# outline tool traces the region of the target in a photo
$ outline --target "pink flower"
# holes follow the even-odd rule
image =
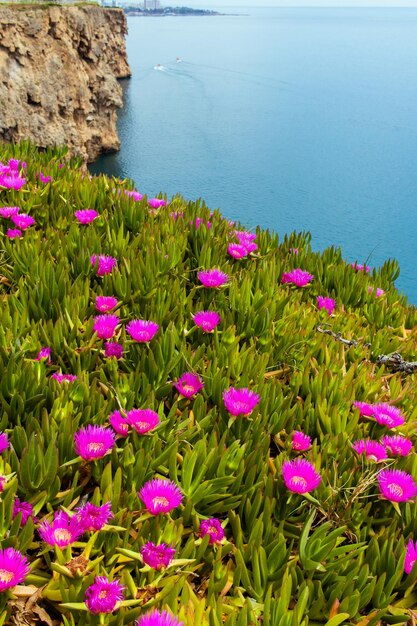
[[[352,448],[359,454],[365,454],[366,458],[372,461],[377,462],[388,459],[386,452],[385,447],[381,444],[375,441],[369,440],[358,440],[352,444]]]
[[[7,482],[7,481],[6,477],[0,474],[0,493],[4,491],[5,486]]]
[[[133,409],[128,411],[126,416],[126,420],[136,431],[138,433],[142,435],[154,429],[159,425],[160,421],[158,414],[154,411],[150,409]]]
[[[9,443],[8,436],[6,433],[2,432],[0,432],[0,454],[1,454],[9,447]]]
[[[3,188],[9,189],[20,190],[22,186],[26,183],[26,179],[14,173],[9,174],[0,174],[0,187],[5,187]]]
[[[417,487],[412,476],[404,471],[398,470],[385,469],[380,472],[378,476],[378,481],[381,494],[385,499],[395,502],[403,502],[411,500],[417,495]]]
[[[256,239],[256,234],[254,233],[249,232],[245,231],[237,231],[235,230],[233,234],[238,240],[240,244],[244,245],[248,244],[252,242]]]
[[[106,314],[101,315],[97,316],[96,315],[93,329],[97,334],[98,338],[103,339],[108,339],[112,338],[115,332],[116,328],[119,323],[119,319],[117,316]]]
[[[291,283],[299,287],[303,287],[309,284],[314,278],[310,273],[299,268],[297,268],[287,273],[283,273],[281,280],[282,284]]]
[[[39,179],[42,183],[46,184],[50,182],[51,182],[52,178],[51,176],[44,176],[42,172],[39,172]]]
[[[370,269],[370,267],[366,265],[358,264],[356,261],[355,263],[351,263],[351,267],[356,271],[358,272],[362,272],[369,273]]]
[[[85,592],[85,603],[89,611],[94,614],[107,613],[112,613],[120,602],[124,599],[124,594],[123,592],[125,588],[118,580],[110,581],[104,576],[96,576],[93,584],[88,587]]]
[[[376,288],[375,293],[375,298],[378,298],[385,294],[385,292],[384,290],[380,288]],[[374,287],[370,287],[372,286],[368,287],[368,294],[370,294],[374,291]]]
[[[177,618],[166,611],[160,612],[156,610],[152,610],[152,611],[142,616],[135,622],[135,626],[183,626],[183,622],[179,622]]]
[[[246,388],[237,389],[237,388],[232,387],[228,390],[223,392],[223,398],[226,409],[233,416],[243,415],[246,417],[250,415],[255,407],[260,402],[260,396],[254,392]]]
[[[335,308],[335,301],[333,298],[321,296],[317,296],[317,305],[319,310],[324,309],[328,310],[327,311],[330,316],[333,312]]]
[[[228,254],[234,258],[236,259],[240,259],[246,257],[249,253],[247,249],[244,245],[231,243],[233,244],[229,244],[228,249]]]
[[[296,451],[304,451],[311,447],[311,437],[300,431],[294,431],[292,435],[292,449]]]
[[[38,354],[35,360],[40,361],[44,359],[45,359],[48,364],[52,362],[50,357],[51,353],[51,348],[49,347],[43,347],[38,353]]]
[[[210,229],[211,227],[211,223],[210,221],[204,222],[204,220],[202,218],[198,217],[194,220],[196,221],[191,221],[190,224],[192,225],[194,224],[197,231],[199,229],[200,225],[205,225],[207,229]],[[172,215],[171,213],[170,216]]]
[[[105,313],[111,310],[117,306],[118,302],[118,301],[115,297],[109,296],[96,296],[96,307],[99,312],[104,313]]]
[[[16,214],[11,216],[11,219],[13,222],[19,229],[24,230],[35,224],[35,219],[27,214]]]
[[[12,207],[6,206],[0,208],[0,216],[4,218],[10,218],[14,215],[18,214],[21,208],[17,207]]]
[[[157,545],[152,542],[148,542],[140,548],[140,553],[145,564],[156,570],[160,570],[169,566],[175,554],[175,549],[163,543]]]
[[[51,545],[56,545],[61,548],[72,544],[83,534],[84,530],[80,525],[76,515],[70,518],[64,511],[54,512],[54,518],[51,525],[46,519],[40,525],[38,531],[43,541]]]
[[[90,256],[90,261],[93,267],[97,267],[97,276],[103,276],[112,272],[113,268],[117,266],[117,259],[110,256],[98,255],[100,256],[94,255]]]
[[[187,398],[191,398],[201,390],[204,386],[201,380],[198,375],[188,372],[186,372],[179,378],[177,383],[174,383],[174,386],[181,395]]]
[[[221,286],[227,283],[229,279],[229,276],[217,269],[207,270],[198,272],[197,276],[199,281],[203,284],[204,287],[212,288],[216,288]]]
[[[22,501],[22,503],[17,496],[14,501],[13,508],[12,516],[13,520],[20,512],[22,515],[20,525],[21,528],[28,522],[29,517],[33,516],[33,507],[30,503]]]
[[[60,383],[65,382],[73,382],[77,379],[77,375],[67,374],[63,374],[58,372],[52,374],[51,378],[55,380]]]
[[[321,477],[312,464],[304,459],[299,458],[292,461],[285,461],[282,466],[282,472],[285,484],[288,489],[296,493],[302,494],[310,492],[317,488],[321,481]]]
[[[373,406],[373,416],[378,423],[382,425],[385,425],[392,429],[405,423],[405,419],[400,410],[396,407],[391,406],[385,403],[378,403]]]
[[[128,197],[133,198],[134,201],[138,202],[142,200],[143,196],[143,195],[136,191],[125,190],[125,192],[124,192]]]
[[[151,340],[157,332],[159,328],[158,324],[152,321],[137,319],[139,320],[133,320],[126,325],[126,330],[132,339],[140,343],[145,343],[151,341]]]
[[[104,457],[110,449],[115,445],[115,435],[111,429],[94,425],[89,425],[86,427],[82,428],[74,434],[75,448],[77,455],[87,461],[93,460]]]
[[[224,530],[219,519],[214,518],[210,518],[201,522],[199,531],[201,538],[209,534],[209,544],[214,544],[221,543],[225,536]]]
[[[393,456],[408,456],[413,448],[413,444],[412,441],[406,438],[399,435],[395,435],[393,436],[385,436],[381,438],[382,444],[387,448],[390,455]]]
[[[366,416],[368,417],[373,416],[374,412],[374,405],[365,402],[359,401],[353,401],[353,406],[359,410],[361,416]]]
[[[6,234],[6,236],[10,239],[17,239],[21,238],[22,234],[21,230],[17,229],[7,229]]]
[[[29,563],[26,557],[22,555],[19,551],[10,547],[5,549],[0,549],[0,593],[23,582],[30,570]]]
[[[83,210],[78,210],[73,213],[80,224],[88,224],[98,217],[98,212],[93,209],[81,209]]]
[[[119,411],[114,411],[109,417],[110,424],[117,434],[124,437],[128,436],[129,428],[129,423],[122,415]]]
[[[157,209],[166,205],[167,204],[165,200],[157,198],[152,198],[148,199],[148,205],[153,208],[156,209]]]
[[[123,352],[124,349],[122,344],[115,342],[106,342],[104,347],[105,351],[105,356],[109,358],[110,358],[114,357],[118,359],[122,358]]]
[[[143,501],[146,508],[152,515],[156,515],[160,513],[167,513],[180,505],[183,498],[182,493],[178,486],[172,481],[160,479],[153,479],[144,484],[138,494],[140,499]]]
[[[412,540],[409,540],[406,547],[406,552],[404,566],[404,570],[406,574],[410,574],[417,559],[417,542],[414,543]]]
[[[221,319],[219,314],[214,311],[201,311],[193,315],[193,319],[195,324],[205,332],[212,332],[216,326],[220,323]]]
[[[96,506],[88,502],[83,506],[78,508],[77,513],[79,521],[84,531],[92,531],[92,532],[101,530],[113,516],[111,509],[111,503],[108,502],[101,506]]]
[[[290,248],[289,250],[289,254],[290,253],[297,255],[299,254],[299,249],[297,248]]]

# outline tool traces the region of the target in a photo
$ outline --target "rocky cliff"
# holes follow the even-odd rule
[[[117,109],[122,106],[122,88],[116,79],[131,76],[125,49],[126,19],[122,9],[110,9],[97,6],[72,6],[0,5],[0,141],[16,141],[27,137],[40,147],[67,144],[71,153],[91,162],[102,152],[115,151],[120,145],[116,128]]]

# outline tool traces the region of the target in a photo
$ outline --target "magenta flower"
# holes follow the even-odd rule
[[[366,458],[371,461],[377,462],[388,459],[384,445],[378,442],[370,440],[358,440],[352,444],[352,448],[359,454],[365,454]]]
[[[139,320],[133,320],[126,325],[126,330],[133,340],[141,343],[145,343],[151,341],[151,340],[157,332],[159,328],[158,324],[152,321],[137,319]]]
[[[80,224],[88,224],[98,217],[98,212],[93,209],[81,209],[83,210],[78,210],[73,213]]]
[[[104,576],[95,576],[94,583],[87,588],[85,594],[85,603],[89,611],[94,614],[107,613],[112,613],[120,602],[124,599],[124,594],[123,592],[125,588],[118,580],[110,581]]]
[[[188,372],[186,372],[179,378],[177,383],[174,383],[174,386],[181,395],[187,398],[191,398],[201,390],[204,386],[201,380],[198,375]]]
[[[358,272],[362,272],[369,273],[370,269],[370,267],[366,265],[358,264],[356,261],[355,263],[351,263],[351,267],[356,271]]]
[[[65,511],[54,512],[54,518],[51,525],[46,519],[40,525],[38,531],[43,541],[51,545],[55,545],[61,548],[72,544],[83,534],[84,530],[79,523],[78,517],[75,514],[71,519]]]
[[[232,387],[228,390],[223,391],[223,398],[226,409],[233,416],[243,415],[246,417],[250,415],[255,407],[260,402],[260,396],[254,392],[246,388],[237,389],[237,388]]]
[[[119,319],[117,316],[106,314],[100,315],[95,317],[93,330],[97,333],[98,338],[103,339],[108,339],[112,338],[115,332],[116,328],[119,323]]]
[[[380,288],[376,288],[375,293],[375,298],[378,298],[385,294],[385,292],[384,290]],[[370,286],[369,288],[368,286],[368,294],[371,294],[374,290],[374,288]]]
[[[292,449],[295,451],[304,451],[311,447],[311,437],[300,431],[294,431],[292,435]]]
[[[211,223],[210,221],[204,222],[203,218],[197,217],[194,222],[192,221],[189,223],[192,225],[194,224],[197,231],[199,229],[200,225],[205,225],[207,229],[210,229],[211,227]],[[170,216],[172,215],[171,213]]]
[[[109,502],[101,506],[96,506],[88,502],[83,506],[78,508],[77,513],[79,521],[84,531],[92,531],[92,532],[101,530],[113,516],[111,509],[111,503]]]
[[[282,466],[282,472],[284,481],[286,486],[290,491],[301,494],[310,492],[317,488],[321,481],[321,476],[310,462],[301,458],[299,458],[292,461],[285,461]]]
[[[74,434],[75,448],[77,454],[87,461],[98,459],[103,457],[115,444],[115,436],[112,430],[101,426],[89,425],[86,427],[82,428]]]
[[[175,549],[163,543],[157,545],[152,542],[148,542],[140,548],[140,553],[145,564],[156,570],[160,570],[169,566],[175,554]]]
[[[19,551],[13,548],[8,548],[4,549],[0,549],[0,593],[23,582],[30,570],[29,563],[26,557],[22,555]]]
[[[0,208],[0,216],[4,218],[10,218],[14,215],[18,214],[21,208],[17,207],[12,207],[6,206]]]
[[[293,284],[299,287],[303,287],[309,284],[314,278],[314,276],[308,272],[303,270],[299,268],[297,268],[287,273],[283,273],[281,280],[282,284],[289,283]]]
[[[324,309],[328,310],[327,311],[330,316],[333,312],[335,308],[335,301],[333,298],[321,296],[317,296],[317,305],[319,310]]]
[[[236,237],[240,244],[245,245],[252,242],[256,239],[256,234],[254,233],[243,231],[237,231],[235,230],[233,234]]]
[[[128,436],[129,428],[129,424],[127,420],[123,417],[120,411],[114,411],[109,417],[110,424],[117,434],[124,437]]]
[[[52,178],[51,176],[46,176],[41,172],[39,172],[39,179],[42,183],[46,184],[50,182],[51,182]]]
[[[160,418],[156,412],[150,409],[133,409],[128,411],[126,416],[126,420],[136,431],[138,433],[142,435],[152,430],[158,426],[160,422]]]
[[[143,195],[136,191],[125,190],[125,192],[124,192],[128,197],[133,198],[134,201],[141,201],[143,197]]]
[[[73,382],[77,379],[77,375],[67,374],[63,374],[58,372],[52,374],[51,378],[55,380],[60,383],[65,382]]]
[[[11,216],[11,219],[13,222],[18,228],[18,229],[25,230],[31,226],[35,224],[35,219],[27,214],[16,214]]]
[[[2,432],[0,432],[0,454],[1,454],[9,447],[9,443],[8,436],[6,433]]]
[[[212,332],[216,326],[220,323],[221,319],[219,314],[214,311],[201,311],[193,315],[193,320],[196,325],[204,332]]]
[[[118,359],[122,358],[123,352],[124,349],[122,344],[115,342],[106,342],[104,347],[105,355],[106,357],[110,358],[114,357]]]
[[[5,486],[7,482],[7,480],[5,476],[0,474],[0,493],[4,491]]]
[[[14,501],[13,508],[12,516],[13,520],[20,512],[22,515],[20,525],[21,528],[28,522],[29,517],[33,516],[33,507],[30,503],[22,501],[22,503],[17,496]]]
[[[385,436],[381,438],[382,444],[387,448],[390,455],[393,456],[408,456],[413,448],[413,444],[412,441],[406,438],[399,435],[395,435],[393,436]]]
[[[219,519],[213,518],[209,518],[209,519],[201,521],[199,532],[200,536],[204,537],[209,534],[209,544],[214,544],[221,543],[225,536],[224,530]]]
[[[411,500],[417,495],[417,487],[412,476],[404,471],[398,470],[385,469],[380,472],[378,476],[378,481],[381,494],[385,499],[395,502],[402,502]]]
[[[21,230],[17,229],[7,229],[6,234],[6,236],[10,239],[20,239],[22,235],[22,234]]]
[[[365,416],[369,417],[374,415],[374,405],[365,402],[359,401],[353,401],[353,406],[359,410],[361,416]]]
[[[183,498],[182,493],[178,486],[172,481],[160,479],[153,479],[144,484],[138,494],[140,499],[143,501],[146,508],[152,515],[156,515],[160,513],[166,513],[177,507],[181,504]]]
[[[385,403],[378,403],[373,406],[373,416],[379,424],[388,426],[390,428],[394,428],[401,425],[405,423],[405,419],[400,410],[396,407],[391,406]]]
[[[90,261],[93,267],[97,267],[97,276],[103,276],[112,272],[113,268],[117,266],[117,261],[114,257],[102,255],[96,256],[98,255],[93,255],[90,257]]]
[[[404,570],[406,574],[410,574],[417,559],[417,542],[414,543],[412,540],[409,540],[406,547],[406,552],[404,566]]]
[[[217,269],[212,269],[210,270],[201,271],[197,273],[198,280],[201,282],[204,287],[211,288],[216,288],[221,286],[227,283],[230,277],[225,273]]]
[[[160,208],[166,205],[167,204],[165,200],[157,198],[152,198],[148,199],[148,204],[151,208],[156,209]]]
[[[297,248],[290,248],[289,250],[289,254],[290,253],[297,255],[299,254],[299,249]]]
[[[117,299],[111,296],[96,296],[96,307],[98,311],[102,313],[106,313],[114,308],[115,308],[118,303]]]
[[[244,245],[231,243],[233,244],[229,244],[228,249],[228,254],[234,258],[236,259],[240,259],[246,257],[249,253],[247,249]]]
[[[8,189],[19,190],[23,187],[26,182],[26,179],[14,173],[8,174],[0,174],[0,187]]]
[[[141,617],[135,622],[135,626],[183,626],[183,622],[179,622],[177,618],[171,614],[166,611],[160,612],[156,610],[152,610],[152,611]]]
[[[45,359],[48,364],[52,362],[50,357],[51,353],[51,348],[49,347],[43,347],[38,353],[38,354],[35,360],[40,361],[44,359]]]

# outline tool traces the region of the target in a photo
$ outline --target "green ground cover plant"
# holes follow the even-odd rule
[[[389,259],[380,269],[344,262],[340,249],[312,250],[309,233],[276,234],[260,230],[253,234],[206,208],[204,202],[141,196],[129,180],[89,176],[60,149],[39,152],[27,143],[0,149],[0,319],[0,624],[25,624],[183,626],[282,626],[414,624],[417,616],[417,536],[416,373],[417,312],[396,289],[397,263]],[[409,362],[404,371],[395,371],[380,359],[395,353],[397,362]]]

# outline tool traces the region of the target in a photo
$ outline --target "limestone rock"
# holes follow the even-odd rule
[[[126,19],[122,10],[91,6],[46,6],[32,5],[20,6],[0,5],[0,141],[17,141],[27,137],[40,147],[67,144],[72,155],[80,156],[88,162],[95,160],[101,152],[116,151],[120,146],[116,128],[117,109],[122,106],[122,89],[117,79],[127,77],[131,74],[126,55],[125,38],[127,31]]]

